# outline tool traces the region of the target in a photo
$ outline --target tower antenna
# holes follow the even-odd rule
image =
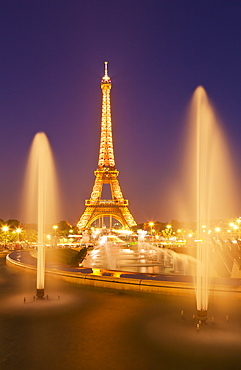
[[[103,76],[108,77],[108,62],[106,61],[104,62],[105,66],[105,75]]]

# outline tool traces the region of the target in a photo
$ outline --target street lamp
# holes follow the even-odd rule
[[[2,227],[2,230],[5,234],[5,242],[4,246],[6,247],[7,235],[7,233],[9,229],[9,227],[5,225],[5,226]]]
[[[56,237],[56,232],[58,228],[58,226],[56,225],[54,225],[53,228],[55,231],[55,235]]]
[[[17,228],[16,231],[16,232],[18,236],[17,240],[19,244],[19,239],[21,231],[22,231],[21,228]]]
[[[152,233],[152,229],[154,225],[154,222],[149,222],[149,225],[151,229],[151,242],[152,240],[153,234]]]
[[[235,237],[235,233],[234,235],[235,231],[237,233],[238,228],[239,229],[238,225],[235,225],[234,222],[232,222],[228,225],[231,227],[232,227],[232,231],[231,235],[232,239]]]
[[[55,231],[55,245],[57,248],[57,232],[58,226],[56,225],[54,225],[53,228]]]
[[[218,227],[216,227],[215,230],[217,234],[216,238],[217,237],[218,240],[218,233],[222,230]]]
[[[168,224],[166,225],[167,233],[168,238],[170,238],[170,237],[172,233],[172,225]]]
[[[51,235],[47,234],[49,235],[46,236],[49,244],[51,243]]]
[[[238,231],[237,230],[239,229],[238,225],[234,225],[233,228],[235,230],[236,234],[234,235],[237,235]]]

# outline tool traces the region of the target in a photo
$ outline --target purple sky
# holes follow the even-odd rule
[[[130,209],[137,222],[146,222],[151,220],[170,221],[177,217],[173,200],[169,193],[170,187],[177,182],[185,130],[184,116],[193,92],[198,85],[203,85],[221,116],[234,153],[239,165],[241,157],[240,139],[241,135],[241,4],[237,1],[207,0],[123,0],[119,1],[105,0],[41,0],[29,1],[1,0],[0,5],[0,71],[1,75],[0,92],[0,120],[1,124],[0,147],[1,152],[0,219],[20,218],[22,214],[19,206],[23,176],[29,149],[34,136],[39,131],[45,132],[49,139],[56,161],[61,189],[61,201],[62,211],[58,219],[66,219],[72,223],[77,222],[84,209],[84,201],[89,198],[95,178],[93,172],[97,167],[99,147],[101,104],[100,82],[104,72],[103,61],[109,61],[109,74],[112,80],[112,116],[115,158],[121,187],[125,198],[129,200]],[[241,177],[241,167],[237,166],[238,182]]]

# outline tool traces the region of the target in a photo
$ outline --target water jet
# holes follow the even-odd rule
[[[190,123],[193,127],[190,139],[192,148],[189,154],[194,159],[192,164],[193,168],[191,172],[193,177],[192,184],[193,188],[192,191],[196,196],[196,220],[197,224],[196,247],[197,266],[196,271],[196,290],[197,318],[202,322],[206,321],[208,317],[208,303],[210,282],[213,275],[212,267],[210,261],[210,252],[212,248],[212,240],[209,231],[211,228],[211,220],[215,219],[228,218],[233,210],[234,185],[232,167],[229,151],[227,149],[227,143],[222,132],[220,122],[203,86],[198,86],[193,95],[190,112]]]
[[[36,218],[38,227],[37,256],[37,281],[36,294],[37,298],[42,299],[44,298],[44,282],[45,278],[44,274],[45,268],[45,252],[44,233],[46,230],[46,226],[52,224],[56,221],[57,208],[56,193],[57,186],[56,185],[55,172],[52,152],[47,137],[44,132],[40,132],[35,135],[32,143],[27,168],[26,184],[27,214],[26,216],[32,220]]]

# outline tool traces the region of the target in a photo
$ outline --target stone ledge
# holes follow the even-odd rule
[[[193,283],[166,281],[162,281],[143,279],[139,279],[123,277],[114,277],[115,273],[110,272],[110,276],[103,276],[99,274],[97,275],[79,272],[78,274],[60,270],[45,269],[45,273],[54,277],[59,278],[72,283],[104,288],[144,293],[177,295],[186,296],[195,296],[195,287]],[[241,286],[229,285],[220,285],[214,284],[210,286],[210,295],[215,296],[220,294],[229,293],[236,299],[241,299]],[[11,267],[31,272],[36,272],[36,267],[13,260],[8,255],[6,258],[6,264]]]

